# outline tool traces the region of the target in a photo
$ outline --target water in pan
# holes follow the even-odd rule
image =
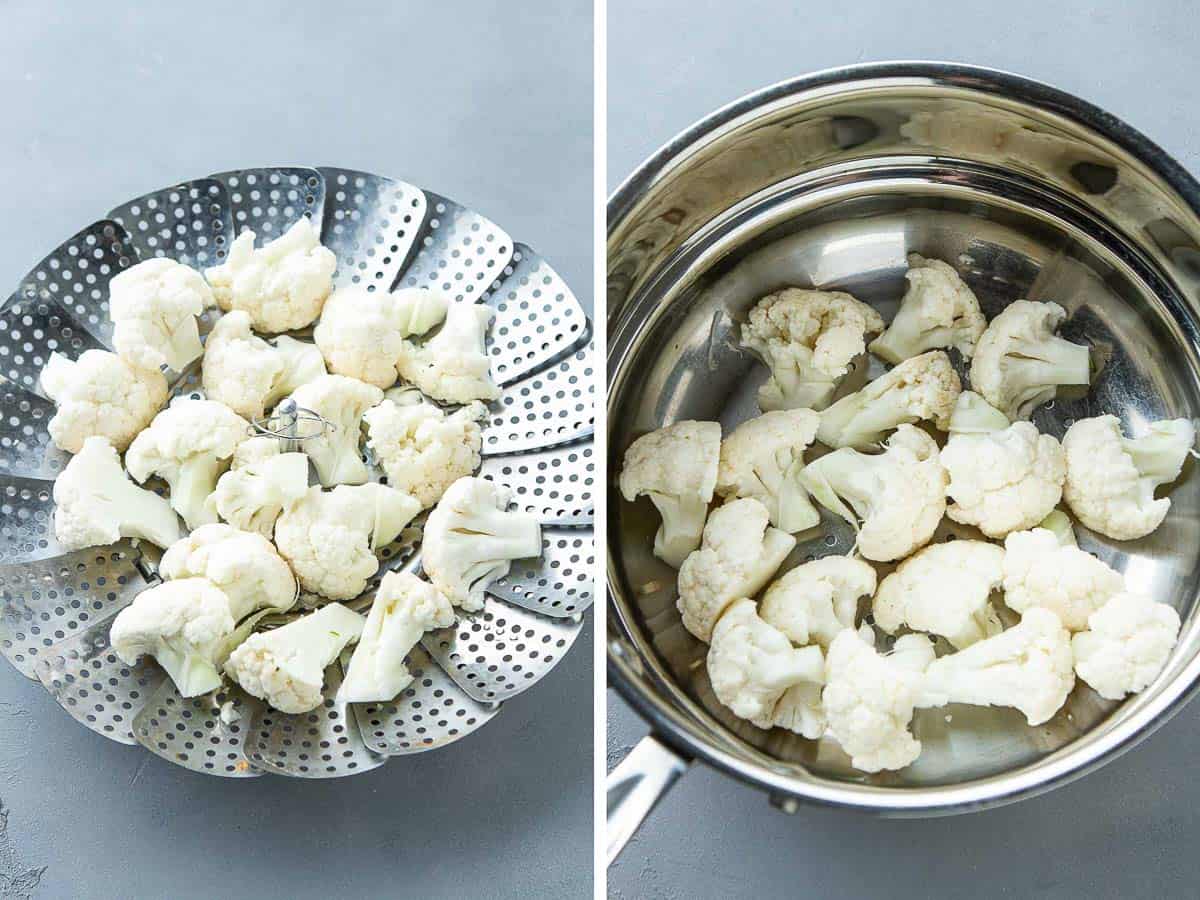
[[[765,367],[737,348],[737,322],[762,295],[789,284],[846,290],[872,304],[889,321],[903,292],[907,253],[917,252],[953,263],[976,293],[989,319],[1018,297],[1060,302],[1071,316],[1061,334],[1092,345],[1101,368],[1087,394],[1063,397],[1037,411],[1033,419],[1041,430],[1060,437],[1075,419],[1112,411],[1135,434],[1154,418],[1200,415],[1197,360],[1158,302],[1097,246],[1084,246],[1062,231],[1016,213],[894,195],[826,209],[820,219],[790,222],[764,234],[751,250],[722,259],[662,313],[642,347],[659,350],[638,369],[643,386],[621,409],[612,452],[616,459],[632,437],[670,421],[688,418],[720,420],[726,430],[757,413],[755,392],[767,375]],[[614,539],[626,596],[637,598],[642,627],[678,682],[709,712],[748,743],[784,761],[797,762],[822,775],[885,784],[953,783],[1006,770],[1058,749],[1113,710],[1084,685],[1076,688],[1063,712],[1041,727],[1029,728],[1017,712],[957,706],[917,713],[913,729],[926,748],[918,762],[901,773],[862,776],[832,740],[806,741],[779,728],[767,733],[733,717],[712,695],[703,664],[706,647],[682,630],[675,607],[675,573],[649,554],[658,519],[648,501],[633,504],[614,502]],[[1077,527],[1080,546],[1124,572],[1130,585],[1187,611],[1200,569],[1200,484],[1189,465],[1172,495],[1173,511],[1159,531],[1138,542],[1115,543]],[[846,524],[825,513],[821,527],[803,534],[785,569],[807,559],[851,550],[854,535]],[[861,359],[849,381],[858,384],[884,370],[877,360]]]

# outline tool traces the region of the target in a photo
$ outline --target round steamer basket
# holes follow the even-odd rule
[[[340,168],[277,167],[225,172],[174,185],[124,203],[63,242],[23,278],[0,310],[0,514],[0,652],[24,676],[39,681],[69,716],[108,739],[144,748],[184,768],[225,777],[252,777],[268,772],[307,778],[339,777],[382,766],[390,757],[434,750],[472,733],[502,711],[502,704],[544,678],[573,645],[593,598],[594,374],[590,322],[570,290],[546,261],[477,212],[403,181]],[[481,475],[512,488],[517,506],[540,517],[543,528],[543,556],[514,562],[509,575],[491,586],[483,611],[462,615],[451,628],[428,633],[407,659],[414,683],[391,703],[343,705],[334,700],[349,655],[328,668],[323,706],[302,716],[278,713],[231,684],[214,694],[185,700],[151,658],[128,667],[108,647],[110,620],[140,592],[158,581],[156,548],[129,542],[67,553],[54,539],[52,485],[70,457],[53,446],[46,429],[55,407],[41,394],[37,376],[53,351],[75,358],[88,348],[112,348],[107,301],[110,278],[140,261],[165,255],[200,269],[221,263],[237,233],[253,229],[260,244],[280,235],[301,216],[309,217],[339,261],[334,285],[383,290],[416,285],[438,289],[460,303],[486,303],[496,312],[488,337],[493,379],[503,388],[484,426]],[[350,607],[365,611],[384,572],[419,565],[420,520],[381,554],[381,571]],[[201,396],[198,363],[172,385],[172,395]],[[377,481],[382,474],[369,453],[365,457]]]

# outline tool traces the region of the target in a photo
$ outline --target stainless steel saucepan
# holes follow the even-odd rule
[[[1054,299],[1069,310],[1064,336],[1091,345],[1100,370],[1087,396],[1061,397],[1034,417],[1039,429],[1060,436],[1074,419],[1111,411],[1135,432],[1146,420],[1200,413],[1200,185],[1161,149],[1119,120],[1080,99],[1014,75],[951,64],[882,63],[824,72],[778,85],[737,101],[672,140],[624,183],[608,202],[609,467],[615,475],[628,444],[639,435],[681,418],[718,419],[728,428],[755,413],[754,393],[767,370],[737,348],[737,323],[759,297],[786,284],[848,290],[890,317],[903,290],[906,254],[913,251],[952,262],[975,290],[989,318],[1015,298]],[[1164,525],[1145,540],[1117,544],[1079,528],[1080,545],[1122,571],[1133,587],[1173,604],[1185,618],[1179,645],[1164,671],[1146,691],[1118,705],[1080,685],[1054,720],[1032,729],[1016,711],[961,706],[920,712],[913,724],[925,752],[901,773],[858,774],[833,740],[807,741],[780,729],[765,732],[731,716],[713,697],[703,664],[706,647],[684,631],[675,608],[675,573],[650,555],[657,517],[649,503],[622,501],[610,479],[608,543],[610,681],[649,722],[653,731],[609,777],[608,841],[611,860],[661,795],[693,759],[703,761],[765,791],[785,810],[807,801],[897,816],[937,815],[977,810],[1034,795],[1091,771],[1147,736],[1192,697],[1200,670],[1196,598],[1200,564],[1200,474],[1188,467],[1171,494],[1174,506]],[[847,550],[854,537],[843,524],[826,518],[820,538],[800,544],[790,562]]]

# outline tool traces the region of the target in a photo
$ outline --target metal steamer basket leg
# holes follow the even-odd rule
[[[1007,73],[940,63],[883,63],[822,72],[771,87],[728,106],[672,140],[618,188],[608,204],[608,464],[614,473],[633,438],[680,419],[718,420],[730,427],[755,413],[755,391],[766,370],[737,348],[737,323],[758,298],[788,284],[849,291],[890,317],[901,295],[908,251],[947,260],[960,270],[990,317],[1015,298],[1054,299],[1069,310],[1066,338],[1091,345],[1099,368],[1087,397],[1061,396],[1034,415],[1038,429],[1060,437],[1075,419],[1112,411],[1128,424],[1200,413],[1200,186],[1160,148],[1116,118],[1070,95]],[[1089,772],[1149,735],[1194,694],[1200,675],[1200,626],[1195,608],[1200,562],[1200,480],[1193,469],[1172,489],[1172,510],[1162,529],[1137,542],[1115,543],[1079,528],[1079,545],[1124,573],[1131,586],[1176,606],[1185,621],[1178,646],[1163,672],[1144,692],[1114,705],[1080,684],[1055,719],[1033,729],[1011,710],[962,707],[918,712],[912,727],[925,748],[916,762],[900,772],[868,775],[855,771],[834,740],[808,741],[781,729],[761,730],[732,716],[713,697],[704,665],[706,647],[683,630],[675,607],[675,573],[649,554],[657,520],[647,503],[628,504],[610,487],[607,565],[609,680],[650,724],[652,733],[609,777],[608,847],[610,860],[692,759],[707,763],[766,792],[784,811],[806,801],[894,816],[938,815],[975,810],[1031,796]],[[848,551],[854,536],[826,515],[820,537],[799,543],[793,561]]]
[[[379,767],[391,757],[433,750],[470,734],[499,714],[503,703],[546,676],[572,646],[592,599],[594,452],[592,438],[595,371],[587,315],[548,262],[478,213],[402,181],[344,168],[270,167],[225,172],[171,186],[127,202],[66,240],[26,276],[0,310],[0,493],[0,653],[25,676],[40,681],[61,707],[84,726],[115,741],[142,747],[184,768],[227,777],[252,777],[268,772],[307,778],[338,777]],[[139,593],[157,581],[157,550],[127,542],[68,553],[54,539],[52,485],[70,457],[50,443],[46,426],[55,409],[39,390],[38,375],[52,351],[76,358],[88,348],[111,348],[107,284],[115,274],[145,259],[164,255],[201,268],[222,262],[236,234],[250,228],[265,242],[281,234],[302,215],[320,225],[322,242],[338,256],[335,286],[356,284],[378,291],[411,284],[439,288],[458,302],[490,304],[496,314],[488,339],[493,377],[504,390],[484,428],[482,476],[511,486],[517,503],[543,521],[543,557],[514,562],[510,575],[493,586],[482,612],[462,616],[454,627],[428,634],[406,661],[415,681],[391,703],[344,706],[333,701],[348,657],[329,667],[324,705],[309,714],[280,714],[231,684],[213,694],[185,700],[150,658],[128,667],[108,647],[110,620]],[[256,427],[285,440],[300,441],[325,426],[303,409],[284,410]],[[381,570],[419,566],[419,529],[383,549]],[[177,376],[171,395],[201,396],[198,365]],[[350,606],[365,610],[373,599],[379,575]]]

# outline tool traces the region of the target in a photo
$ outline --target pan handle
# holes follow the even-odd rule
[[[643,738],[607,777],[606,866],[613,862],[652,809],[688,768],[690,761],[674,751],[651,734]]]

